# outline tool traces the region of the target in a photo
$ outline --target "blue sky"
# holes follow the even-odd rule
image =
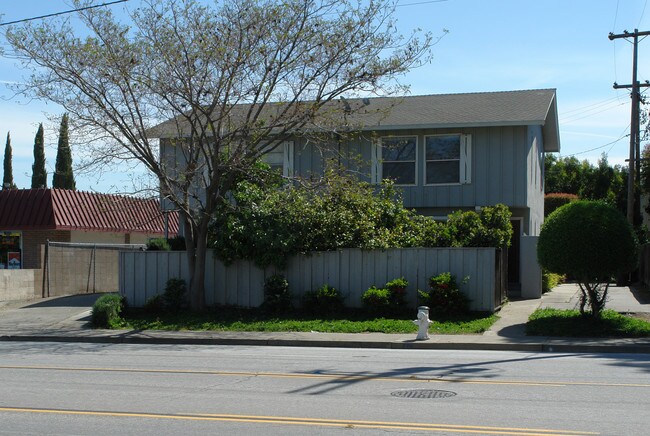
[[[572,155],[595,163],[602,153],[607,153],[611,164],[624,164],[629,148],[630,100],[627,90],[614,90],[612,86],[615,81],[621,84],[631,83],[632,44],[622,39],[610,41],[607,34],[633,30],[650,31],[650,7],[647,0],[449,0],[443,1],[399,0],[396,15],[399,29],[405,34],[418,27],[440,36],[445,28],[449,31],[434,48],[434,61],[404,76],[400,82],[411,85],[411,95],[425,94],[500,91],[543,88],[557,88],[562,156]],[[60,117],[62,110],[54,105],[13,98],[4,83],[18,81],[28,73],[18,69],[13,59],[0,59],[0,144],[3,150],[7,132],[11,131],[15,182],[22,188],[30,186],[34,135],[40,121],[46,126],[46,156],[49,174],[54,166],[58,125],[48,122],[48,116]],[[0,1],[1,21],[9,21],[71,9],[66,0],[25,0],[21,2]],[[105,192],[129,192],[132,170],[125,170],[105,174],[76,172],[78,189]],[[639,43],[638,77],[641,81],[650,80],[650,38]],[[128,7],[137,6],[141,0],[128,0]],[[123,5],[110,6],[115,9],[124,9]],[[96,0],[97,5],[107,0]]]

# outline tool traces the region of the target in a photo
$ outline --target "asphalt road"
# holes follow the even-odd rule
[[[309,348],[89,344],[8,342],[0,344],[0,434],[114,435],[119,434],[263,434],[267,435],[318,434],[406,434],[611,435],[648,434],[650,397],[650,355],[605,354],[601,355],[528,353],[483,351],[337,349]]]

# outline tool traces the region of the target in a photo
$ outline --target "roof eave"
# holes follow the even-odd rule
[[[416,130],[439,129],[462,128],[500,127],[507,126],[517,126],[540,125],[544,125],[544,120],[517,120],[515,121],[496,121],[482,122],[460,123],[439,123],[417,124],[383,125],[365,126],[360,129],[364,131],[378,131],[401,130]]]
[[[560,152],[560,143],[559,126],[556,94],[554,93],[548,108],[545,122],[543,124],[543,130],[544,140],[543,142],[544,152]]]

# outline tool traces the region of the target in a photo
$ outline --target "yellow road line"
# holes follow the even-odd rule
[[[0,407],[0,412],[15,413],[50,414],[86,416],[120,417],[131,418],[162,419],[197,421],[207,421],[257,423],[284,425],[295,425],[329,427],[349,428],[385,429],[412,430],[438,432],[472,433],[503,435],[532,436],[547,436],[552,435],[583,436],[598,435],[599,433],[568,430],[548,429],[534,429],[510,427],[502,427],[442,424],[348,420],[292,417],[282,417],[247,415],[221,414],[167,414],[73,410],[6,407]]]
[[[423,377],[419,376],[397,376],[393,377],[366,375],[359,375],[340,373],[325,374],[291,373],[257,372],[204,370],[149,369],[127,368],[80,367],[43,366],[34,365],[0,365],[0,369],[65,371],[106,372],[181,374],[250,377],[312,379],[375,381],[392,381],[420,383],[448,383],[471,384],[500,385],[512,385],[554,387],[577,386],[618,387],[650,388],[650,384],[639,384],[588,382],[554,381],[553,382],[524,380],[520,381],[510,380],[464,379]]]

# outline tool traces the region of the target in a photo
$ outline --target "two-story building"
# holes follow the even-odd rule
[[[528,265],[537,265],[534,246],[521,247],[522,236],[538,236],[544,217],[544,152],[559,152],[560,148],[556,95],[555,89],[354,99],[342,101],[346,105],[361,109],[350,113],[346,120],[356,134],[325,144],[314,142],[310,135],[298,135],[265,155],[267,162],[289,176],[306,176],[323,173],[327,159],[333,158],[356,171],[361,178],[374,183],[391,177],[402,190],[405,206],[430,216],[444,218],[454,210],[471,210],[499,203],[507,205],[511,209],[514,235],[509,257],[509,275],[510,289],[516,292],[521,288],[526,297],[526,286],[521,286]],[[178,135],[174,129],[157,129],[162,156],[173,161],[178,154],[174,149]],[[534,295],[539,292],[538,277],[529,278]]]

